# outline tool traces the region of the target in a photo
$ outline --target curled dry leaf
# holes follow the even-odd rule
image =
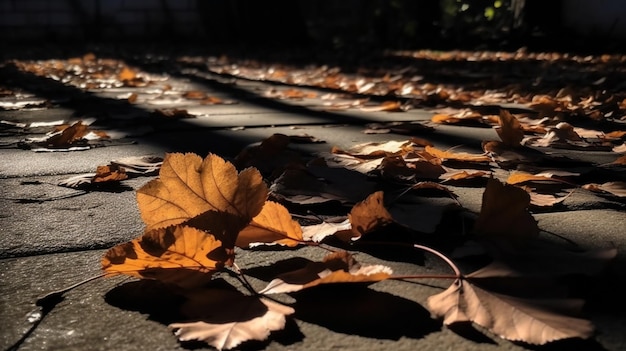
[[[125,168],[114,165],[108,165],[104,166],[97,166],[96,173],[92,180],[93,183],[107,183],[118,182],[128,178]]]
[[[417,179],[438,179],[446,170],[439,164],[438,160],[429,161],[421,159],[417,159],[409,161],[399,156],[384,157],[378,168],[378,170],[383,177],[386,178],[403,182],[409,181],[413,181]]]
[[[499,127],[496,128],[496,131],[503,143],[507,146],[511,147],[515,147],[520,146],[521,141],[524,137],[524,131],[520,123],[511,113],[506,110],[501,110],[499,118]]]
[[[539,229],[536,221],[528,210],[530,203],[530,195],[522,189],[512,185],[502,183],[494,178],[490,178],[483,194],[481,209],[478,217],[474,225],[473,231],[480,237],[506,240],[512,242],[521,244],[526,242],[531,239],[536,238],[539,234]]]
[[[201,320],[193,322],[175,323],[170,324],[169,328],[175,330],[175,334],[180,341],[189,341],[196,340],[205,342],[219,350],[226,350],[234,348],[243,342],[251,340],[257,340],[261,341],[267,339],[271,332],[283,329],[286,323],[286,316],[295,313],[294,309],[265,298],[261,298],[230,293],[235,299],[225,292],[221,291],[217,294],[208,295],[212,298],[208,306],[199,306],[201,310],[212,316],[219,316],[217,321],[210,321]],[[201,299],[207,300],[206,296],[200,296]],[[201,317],[198,319],[207,319]]]
[[[364,159],[381,158],[387,156],[392,156],[403,155],[415,150],[415,145],[411,140],[397,141],[391,141],[381,143],[375,142],[359,144],[347,150],[342,150],[334,146],[331,152],[334,154],[345,154]]]
[[[140,156],[126,157],[111,161],[111,166],[116,166],[123,167],[127,174],[134,176],[142,175],[146,176],[158,174],[158,172],[163,162],[163,157],[145,155],[147,156]]]
[[[249,221],[261,211],[267,197],[268,190],[259,172],[253,168],[248,168],[238,173],[234,165],[213,154],[209,154],[204,160],[196,154],[166,154],[159,173],[159,178],[151,181],[137,191],[137,199],[141,216],[149,229],[164,227],[184,222],[200,214],[208,211],[225,212],[239,217],[244,221]]]
[[[473,154],[461,152],[444,151],[431,146],[426,146],[424,152],[434,157],[438,158],[442,160],[452,160],[472,162],[490,162],[491,158],[484,154]]]
[[[234,257],[234,252],[223,247],[221,242],[212,235],[198,229],[186,226],[170,226],[149,231],[140,237],[126,243],[120,244],[108,250],[101,261],[103,270],[108,274],[123,274],[141,278],[154,279],[168,283],[172,283],[184,287],[193,287],[207,282],[210,278],[211,274],[227,265],[231,265]]]
[[[292,219],[291,215],[285,207],[278,203],[271,201],[267,201],[259,214],[252,219],[251,223],[240,232],[237,237],[236,244],[238,247],[247,248],[252,245],[263,244],[276,244],[291,247],[295,247],[303,242],[302,228],[299,223]]]
[[[338,223],[324,222],[315,225],[303,226],[302,228],[303,234],[302,232],[303,239],[307,241],[320,242],[325,238],[334,234],[340,231],[351,231],[352,225],[349,219],[345,219],[344,221]]]
[[[381,227],[394,222],[393,217],[385,207],[384,204],[384,194],[382,191],[378,191],[368,196],[366,199],[356,204],[351,210],[348,216],[351,224],[352,224],[351,233],[353,239],[358,238],[365,234],[373,231]]]
[[[303,268],[280,275],[269,283],[259,294],[269,294],[286,293],[298,291],[322,284],[343,283],[371,283],[381,281],[389,278],[393,271],[388,267],[380,265],[362,265],[357,262],[352,255],[345,251],[341,251],[330,254],[324,258],[323,262],[310,262]]]
[[[517,171],[510,174],[506,181],[507,184],[511,184],[513,185],[520,184],[528,182],[560,182],[561,180],[557,178],[553,178],[554,174],[549,172],[545,172],[534,174],[529,173],[520,171]]]
[[[532,344],[542,345],[552,341],[571,338],[588,338],[594,333],[594,327],[590,321],[571,316],[580,310],[582,306],[582,300],[566,299],[533,299],[511,296],[492,292],[482,288],[473,281],[481,276],[477,274],[471,274],[455,281],[448,289],[443,292],[428,298],[427,303],[428,308],[437,318],[442,318],[445,325],[466,322],[472,322],[485,328],[504,339]]]
[[[405,111],[405,108],[403,107],[401,102],[397,101],[385,101],[379,105],[369,106],[364,106],[360,107],[361,112],[362,111],[369,112],[378,112],[382,111],[391,112],[400,112]]]
[[[599,193],[605,192],[620,197],[626,197],[626,182],[618,181],[608,182],[602,184],[592,183],[586,184],[582,186],[585,189],[596,192],[601,192]]]

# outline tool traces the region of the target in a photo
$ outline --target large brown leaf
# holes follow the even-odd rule
[[[142,218],[146,224],[148,229],[159,228],[181,223],[202,213],[209,211],[226,212],[240,217],[245,220],[250,220],[260,212],[267,197],[268,191],[260,173],[255,168],[248,168],[238,173],[232,164],[213,154],[209,154],[204,160],[197,155],[175,153],[166,155],[160,170],[159,178],[151,181],[137,191],[137,199]]]
[[[124,274],[141,278],[148,278],[176,284],[185,287],[196,286],[210,279],[211,274],[227,265],[231,265],[234,256],[234,252],[223,247],[221,242],[212,235],[192,227],[178,225],[148,231],[144,235],[129,242],[118,245],[108,250],[102,259],[102,267],[105,272],[111,274]]]
[[[445,292],[430,296],[427,301],[428,308],[437,318],[442,318],[445,325],[451,325],[456,323],[471,322],[486,328],[495,334],[505,339],[541,345],[557,340],[571,338],[588,338],[593,334],[594,328],[591,322],[571,316],[580,311],[582,304],[582,300],[568,299],[554,299],[524,298],[497,293],[482,288],[474,282],[494,275],[489,269],[483,269],[456,280]]]

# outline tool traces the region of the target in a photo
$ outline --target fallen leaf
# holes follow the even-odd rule
[[[392,270],[386,266],[378,265],[361,265],[354,259],[352,255],[344,251],[329,254],[322,262],[310,262],[303,268],[290,272],[282,274],[268,283],[268,285],[258,293],[263,294],[273,294],[294,292],[322,284],[347,283],[369,283],[381,281],[389,278],[392,274]]]
[[[578,312],[582,306],[582,300],[566,299],[533,299],[511,296],[492,292],[482,288],[474,283],[475,278],[481,278],[479,271],[456,280],[448,289],[441,293],[429,297],[427,301],[428,308],[437,318],[442,318],[445,325],[452,325],[456,323],[472,322],[485,328],[504,339],[532,344],[541,345],[558,340],[572,338],[590,338],[594,331],[594,326],[587,320],[573,317],[568,315]]]
[[[595,183],[591,183],[583,185],[582,188],[592,191],[597,192],[603,193],[604,192],[612,194],[619,197],[626,197],[626,182],[618,181],[608,182],[600,184]]]
[[[184,287],[193,287],[207,282],[212,274],[226,265],[231,265],[234,255],[227,252],[220,241],[210,234],[192,227],[175,225],[165,228],[160,228],[148,231],[140,237],[129,242],[117,245],[107,251],[102,260],[102,269],[108,274],[123,274],[141,278],[155,279],[163,282],[175,284]]]
[[[351,210],[348,216],[352,225],[351,231],[352,231],[353,238],[358,238],[381,227],[394,222],[393,217],[385,207],[383,199],[385,194],[381,191],[377,191],[369,196],[364,200],[356,204]]]
[[[499,118],[499,127],[495,128],[497,133],[504,144],[510,147],[515,147],[519,146],[524,137],[524,130],[519,122],[511,113],[506,110],[501,110]]]
[[[181,95],[184,97],[184,98],[192,100],[202,100],[206,98],[207,98],[207,96],[205,92],[196,90],[191,90],[193,91],[187,91]]]
[[[260,213],[252,219],[251,223],[241,231],[237,237],[236,246],[243,248],[248,248],[253,245],[264,244],[276,244],[284,246],[293,247],[300,245],[303,241],[303,233],[299,223],[293,220],[291,215],[285,207],[278,203],[267,200]]]
[[[434,131],[434,128],[426,125],[419,122],[389,122],[385,123],[371,123],[366,125],[367,129],[362,132],[368,134],[382,134],[386,133],[407,134],[415,134],[423,132],[430,132]]]
[[[94,176],[92,180],[93,183],[105,183],[118,182],[128,178],[125,168],[114,165],[107,165],[105,166],[98,166],[96,170],[96,174]]]
[[[514,185],[529,182],[536,182],[534,181],[543,182],[562,182],[562,180],[552,177],[556,175],[549,172],[543,172],[535,174],[519,171],[515,171],[510,174],[506,181],[506,183]],[[568,175],[579,175],[574,173]]]
[[[474,162],[490,162],[491,158],[484,154],[472,154],[464,152],[460,152],[444,151],[431,146],[426,146],[424,151],[428,154],[438,158],[442,160],[452,160]]]
[[[162,157],[146,155],[147,156],[136,156],[126,157],[111,161],[111,165],[122,167],[128,175],[136,176],[140,175],[147,176],[158,174],[158,173],[163,162],[163,158]]]
[[[446,170],[437,162],[433,162],[420,159],[410,162],[399,156],[384,157],[377,169],[381,176],[387,179],[405,182],[410,182],[423,179],[438,179]]]
[[[137,77],[137,72],[133,70],[126,66],[124,66],[118,75],[118,79],[121,81],[131,81]]]
[[[509,184],[504,184],[495,178],[490,178],[483,194],[481,209],[479,215],[474,224],[473,231],[477,235],[481,237],[505,240],[520,244],[525,243],[531,239],[536,238],[539,234],[539,229],[536,221],[528,210],[530,203],[530,195],[524,190]]]
[[[142,219],[146,224],[148,229],[159,228],[181,223],[207,211],[225,212],[239,217],[244,221],[249,221],[260,212],[267,197],[268,191],[260,173],[255,168],[248,168],[238,173],[234,166],[217,155],[210,154],[204,159],[197,155],[191,154],[170,153],[166,154],[157,179],[152,180],[137,191],[137,200]]]
[[[156,116],[161,117],[179,119],[191,118],[195,118],[196,116],[189,113],[187,110],[183,109],[169,108],[165,108],[167,109],[160,109],[154,110],[153,114]]]
[[[63,126],[57,127],[57,132],[48,137],[48,138],[45,142],[46,146],[54,148],[61,148],[70,146],[81,140],[88,134],[89,130],[89,126],[85,124],[84,125],[82,121],[78,121],[70,126]]]
[[[244,296],[235,293],[234,299],[223,291],[206,296],[205,291],[199,290],[197,295],[202,294],[198,299],[210,302],[198,306],[198,302],[192,305],[193,309],[202,311],[213,318],[200,317],[192,318],[201,320],[193,322],[173,323],[167,326],[173,330],[180,341],[191,341],[195,340],[205,342],[219,350],[227,350],[235,348],[243,342],[251,340],[263,341],[274,331],[282,330],[286,323],[286,316],[294,313],[295,309],[262,297]],[[206,321],[201,319],[207,319],[212,321]]]
[[[416,151],[412,140],[398,141],[393,140],[382,143],[375,142],[358,144],[347,150],[342,150],[334,146],[331,152],[334,154],[344,154],[364,159],[381,158],[387,156],[395,156],[410,153],[408,152]]]
[[[348,231],[352,229],[352,225],[349,219],[345,219],[344,221],[337,223],[333,223],[325,221],[319,224],[314,225],[302,226],[302,235],[304,240],[308,241],[317,242],[321,242],[325,238],[334,234],[340,231]]]
[[[360,107],[361,112],[362,111],[369,112],[378,112],[382,111],[391,112],[402,112],[405,110],[404,109],[401,102],[397,101],[385,101],[379,105],[371,106],[364,106]]]

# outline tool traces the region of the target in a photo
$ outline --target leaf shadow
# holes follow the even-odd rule
[[[243,320],[254,317],[259,313],[258,308],[247,309],[245,306],[259,307],[260,303],[253,304],[244,300],[256,299],[256,297],[246,296],[222,279],[215,279],[205,287],[191,290],[181,288],[154,280],[143,279],[138,281],[127,282],[112,289],[105,294],[105,301],[111,305],[129,311],[133,311],[148,315],[147,319],[160,323],[166,326],[173,323],[190,320],[204,320],[218,323]],[[295,322],[292,318],[287,318],[285,327],[281,330],[273,332],[269,338],[263,341],[251,340],[242,342],[237,349],[244,350],[265,350],[272,341],[285,345],[290,345],[303,340],[304,336]],[[179,343],[183,347],[191,350],[211,348],[205,342],[197,341],[185,341]],[[227,313],[213,313],[211,306],[217,305],[223,308],[230,309],[232,306],[235,310],[230,317]],[[235,307],[238,303],[244,301],[246,312],[243,316]],[[202,296],[208,296],[205,300]]]
[[[381,339],[398,340],[402,337],[418,339],[441,329],[441,324],[430,317],[430,313],[418,303],[395,295],[370,289],[362,284],[334,284],[327,286],[318,286],[291,294],[297,301],[291,306],[296,310],[295,317],[300,320],[322,326],[335,332],[371,338]]]
[[[525,348],[529,350],[538,351],[565,351],[574,350],[597,351],[609,351],[595,339],[588,339],[572,338],[570,339],[565,339],[556,341],[543,345],[531,345],[519,342],[512,342],[515,344]]]
[[[292,306],[295,310],[295,318],[310,323],[316,324],[337,332],[371,338],[397,340],[402,337],[419,339],[430,333],[441,330],[441,324],[430,317],[430,313],[418,303],[401,297],[367,288],[372,283],[346,283],[321,285],[290,294],[296,301]],[[295,257],[279,261],[269,266],[251,268],[246,270],[245,274],[262,280],[269,281],[281,273],[293,271],[302,268],[312,261],[299,257]]]

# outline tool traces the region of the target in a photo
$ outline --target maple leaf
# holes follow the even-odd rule
[[[571,316],[580,311],[583,301],[575,299],[553,299],[525,298],[493,292],[483,288],[478,284],[482,278],[491,278],[502,274],[501,270],[496,270],[490,265],[480,270],[459,278],[446,290],[427,299],[427,308],[438,318],[442,318],[445,325],[451,325],[456,323],[473,322],[489,330],[504,339],[542,345],[552,341],[570,338],[589,338],[593,333],[594,327],[590,321]]]
[[[518,243],[522,243],[539,236],[539,229],[536,221],[528,210],[530,202],[530,195],[522,189],[508,184],[504,184],[494,178],[490,178],[483,194],[481,209],[478,217],[474,225],[473,231],[479,236],[496,239],[503,239]]]
[[[272,201],[267,201],[259,214],[252,219],[251,223],[240,232],[237,237],[236,244],[239,247],[245,248],[249,247],[253,244],[276,244],[291,247],[295,247],[303,242],[302,229],[298,222],[294,221],[286,208],[280,204]]]
[[[246,341],[253,340],[265,340],[271,332],[283,329],[286,323],[286,316],[295,313],[294,309],[263,297],[253,296],[246,296],[237,290],[224,288],[206,287],[183,292],[187,301],[181,306],[181,312],[187,321],[179,323],[172,323],[168,327],[173,330],[180,341],[187,341],[196,340],[205,342],[219,350],[231,349]]]
[[[381,281],[390,277],[392,273],[391,269],[385,266],[379,265],[362,265],[357,262],[352,255],[344,251],[340,251],[327,255],[322,262],[311,262],[301,269],[279,275],[278,278],[272,280],[259,294],[272,294],[294,292],[322,284],[343,283],[369,283]]]
[[[137,200],[142,219],[146,224],[148,229],[164,227],[183,222],[208,211],[212,211],[228,213],[239,217],[245,222],[249,221],[260,212],[266,199],[268,191],[260,173],[255,168],[248,168],[238,173],[233,165],[216,155],[210,153],[204,160],[196,154],[185,154],[175,153],[166,155],[159,173],[159,178],[151,181],[137,191]]]
[[[154,229],[129,242],[117,245],[107,251],[103,257],[101,262],[103,270],[109,274],[124,274],[136,277],[153,279],[186,287],[191,287],[204,283],[210,279],[211,274],[227,265],[232,265],[234,253],[227,251],[219,240],[212,235],[193,227],[175,225],[165,228]]]

